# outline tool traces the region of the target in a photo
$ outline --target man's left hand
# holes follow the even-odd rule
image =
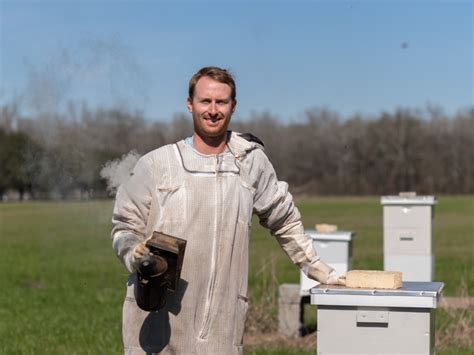
[[[329,275],[329,276],[326,283],[324,284],[333,285],[338,285],[345,286],[346,283],[345,274],[341,275],[338,275],[334,269]]]

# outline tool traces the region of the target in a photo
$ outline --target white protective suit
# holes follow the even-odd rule
[[[113,248],[130,273],[123,311],[123,339],[126,354],[160,353],[167,354],[241,354],[244,326],[247,311],[248,253],[252,214],[256,212],[262,225],[268,228],[294,263],[305,271],[309,277],[325,283],[332,269],[320,260],[313,249],[310,237],[305,235],[298,211],[289,192],[287,183],[278,181],[274,170],[260,144],[240,137],[238,133],[229,132],[228,151],[217,155],[203,155],[183,141],[161,147],[143,156],[138,162],[131,177],[118,190],[113,215]],[[156,312],[145,312],[135,304],[134,289],[136,278],[131,261],[133,247],[151,234],[155,230],[187,240],[179,289],[176,293],[167,292],[166,307]],[[152,200],[156,211],[149,217]]]

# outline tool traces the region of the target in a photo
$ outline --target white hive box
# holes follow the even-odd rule
[[[397,290],[363,289],[352,289],[339,286],[320,285],[310,290],[311,296],[311,304],[317,305],[317,354],[434,354],[435,337],[435,310],[438,304],[444,284],[440,282],[404,282],[402,288]]]
[[[313,247],[322,260],[336,270],[337,275],[345,273],[352,268],[352,240],[355,235],[355,233],[351,231],[338,231],[327,233],[318,232],[313,229],[309,229],[304,232],[311,237],[313,241]],[[309,295],[309,289],[319,284],[318,282],[310,279],[301,271],[300,274],[300,294],[303,296]]]
[[[437,202],[435,196],[383,196],[380,201],[383,206],[383,220],[384,270],[389,271],[402,271],[404,281],[432,281],[434,276],[433,233],[434,206]]]

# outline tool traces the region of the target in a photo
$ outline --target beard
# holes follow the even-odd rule
[[[197,115],[193,114],[193,120],[194,130],[196,134],[200,136],[203,141],[216,141],[220,142],[226,139],[227,131],[230,121],[230,116],[226,117],[221,115],[216,118],[205,119],[204,117]]]

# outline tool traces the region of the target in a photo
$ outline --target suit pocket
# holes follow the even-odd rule
[[[234,325],[234,346],[243,346],[243,338],[245,327],[245,323],[248,307],[248,298],[239,294],[236,301]]]
[[[162,227],[165,225],[179,224],[186,220],[186,190],[184,184],[175,187],[157,188],[156,192],[158,208],[157,220],[155,223],[155,230],[165,232]]]
[[[253,210],[253,202],[255,191],[254,187],[248,186],[245,182],[241,182],[240,186],[239,197],[239,213],[238,220],[244,223],[250,227],[251,225]]]

